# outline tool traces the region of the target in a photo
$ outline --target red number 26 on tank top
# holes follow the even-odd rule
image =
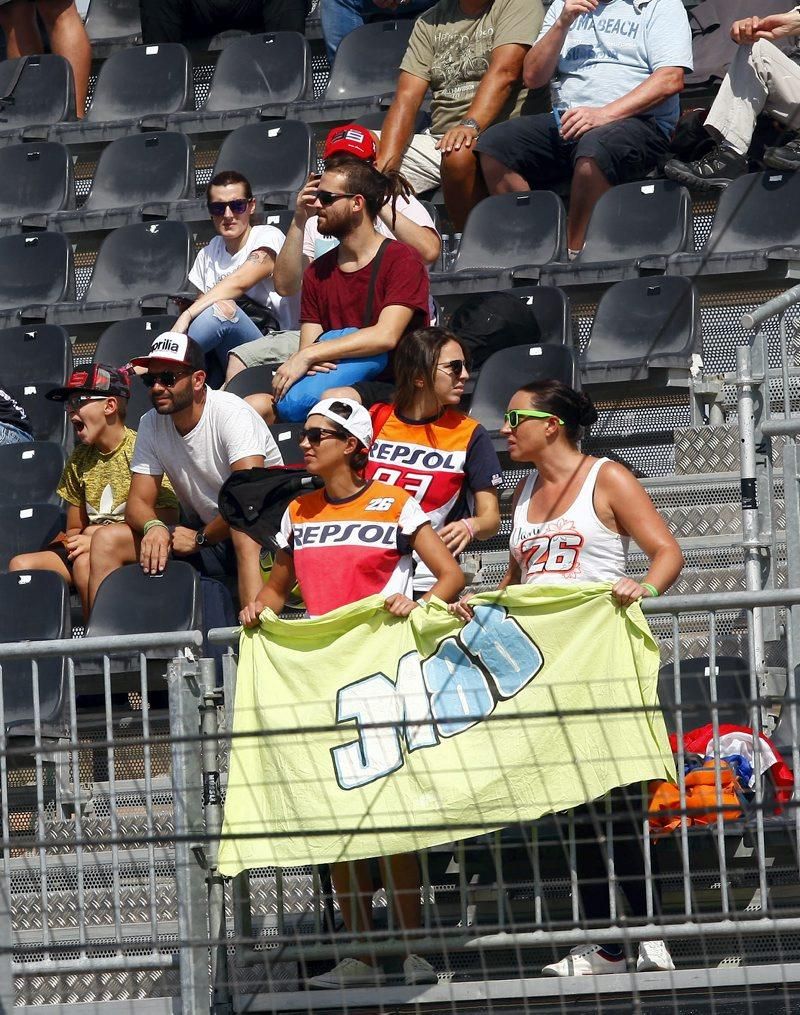
[[[579,551],[583,544],[583,537],[574,533],[559,533],[552,535],[538,535],[525,540],[522,545],[522,554],[528,573],[557,572],[569,572],[576,566]]]

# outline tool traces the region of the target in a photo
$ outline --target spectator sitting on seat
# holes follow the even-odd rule
[[[684,71],[693,67],[689,22],[681,0],[618,0],[612,5],[593,0],[554,0],[547,12],[540,36],[525,58],[523,78],[528,87],[544,86],[553,76],[553,113],[524,117],[490,128],[476,144],[489,193],[496,194],[550,187],[571,178],[568,243],[572,257],[582,248],[587,224],[597,200],[613,185],[644,178],[668,151],[669,139],[679,116],[679,95],[684,85]]]
[[[14,444],[33,441],[30,421],[25,411],[7,391],[0,387],[0,445]]]
[[[321,0],[320,7],[321,27],[329,63],[333,65],[336,53],[343,38],[369,21],[378,20],[388,17],[397,18],[415,18],[430,7],[435,0]]]
[[[139,0],[144,45],[163,43],[185,43],[189,40],[206,38],[225,31],[236,30],[251,33],[286,31],[304,32],[307,7],[306,0],[237,0],[236,4],[228,0]]]
[[[90,605],[104,577],[121,565],[139,560],[146,574],[160,574],[172,554],[186,559],[214,578],[237,571],[240,602],[250,602],[262,584],[259,560],[260,546],[246,534],[232,531],[218,514],[219,489],[232,471],[282,465],[282,458],[267,427],[253,409],[235,395],[207,388],[201,348],[184,334],[168,332],[156,338],[148,356],[133,360],[133,365],[146,368],[142,380],[151,390],[154,409],[144,415],[140,422],[131,467],[133,475],[125,513],[126,526],[108,526],[95,534],[90,573]],[[165,474],[170,480],[190,524],[170,528],[157,516],[156,505]]]
[[[665,175],[700,191],[722,187],[749,170],[747,158],[758,115],[764,111],[788,128],[800,128],[800,62],[797,49],[791,57],[775,45],[783,39],[800,36],[800,10],[796,7],[786,13],[770,15],[764,18],[753,17],[735,21],[730,34],[739,47],[705,120],[705,129],[718,144],[713,150],[698,160],[686,163],[676,159],[668,161],[664,168]],[[800,168],[800,135],[796,135],[779,146],[766,149],[762,158],[766,165],[777,169],[794,171]]]
[[[518,117],[522,111],[532,112],[547,108],[546,94],[529,94],[521,79],[523,60],[543,21],[542,0],[440,0],[417,20],[401,65],[396,94],[380,131],[379,169],[400,168],[418,194],[441,186],[448,212],[456,232],[462,230],[470,209],[487,194],[475,156],[474,144],[480,133],[494,124]],[[414,135],[414,121],[428,89],[432,92],[430,130]]]
[[[251,224],[255,203],[249,181],[239,172],[227,171],[216,174],[206,189],[207,206],[218,235],[199,252],[189,274],[189,280],[201,293],[181,314],[173,326],[175,332],[188,333],[206,354],[214,353],[220,365],[207,363],[220,383],[223,379],[229,352],[235,347],[262,338],[263,331],[270,328],[269,345],[278,360],[285,358],[297,349],[299,338],[296,301],[280,297],[275,291],[272,279],[276,256],[284,242],[284,235],[275,226]]]
[[[316,258],[336,246],[338,241],[333,235],[322,236],[317,225],[316,197],[320,176],[312,174],[297,199],[295,215],[275,262],[273,277],[276,292],[286,298],[300,293],[303,270]],[[398,239],[415,249],[429,267],[436,262],[441,252],[441,239],[428,211],[411,193],[398,193],[394,209],[390,202],[383,204],[373,224],[377,232],[391,239]],[[375,141],[368,129],[352,123],[347,126],[333,128],[329,133],[322,153],[326,169],[335,169],[340,159],[357,158],[372,166],[376,157]],[[271,341],[268,337],[232,350],[228,360],[227,380],[247,367],[279,361]],[[431,304],[431,316],[435,310]]]
[[[46,52],[37,21],[38,13],[46,30],[51,52],[65,58],[72,67],[75,91],[75,111],[78,118],[84,118],[92,58],[91,45],[75,3],[68,0],[0,0],[0,26],[5,34],[7,59],[13,59]]]
[[[90,559],[97,549],[96,534],[106,526],[122,526],[131,480],[130,466],[137,434],[124,425],[130,394],[130,383],[127,372],[97,363],[74,371],[65,386],[47,392],[48,399],[65,403],[78,445],[66,463],[56,492],[68,505],[65,534],[43,550],[14,556],[9,566],[12,571],[51,570],[59,574],[78,591],[83,608],[84,618],[88,619]],[[178,521],[178,502],[169,483],[165,481],[158,493],[153,515],[167,525]]]
[[[429,323],[429,286],[427,273],[419,253],[405,244],[378,234],[373,223],[389,197],[394,202],[401,184],[396,174],[384,175],[360,159],[343,160],[321,176],[315,200],[320,235],[338,238],[340,245],[313,261],[305,270],[302,288],[300,349],[275,371],[272,394],[250,396],[249,400],[267,421],[301,422],[327,387],[373,381],[389,375],[389,354],[409,330]],[[363,402],[375,401],[362,394]]]

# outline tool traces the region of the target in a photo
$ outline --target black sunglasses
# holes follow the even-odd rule
[[[306,440],[312,446],[319,446],[322,440],[328,437],[348,440],[348,435],[335,430],[319,427],[311,427],[309,428],[303,428],[299,433],[299,442]]]
[[[467,365],[465,359],[456,359],[446,362],[437,364],[438,368],[448,371],[455,377],[460,377]]]
[[[170,388],[174,386],[178,380],[189,375],[192,371],[185,371],[178,373],[171,371],[165,371],[158,373],[147,373],[141,376],[141,381],[147,388],[151,388],[157,383],[161,384],[163,387]]]
[[[248,207],[251,199],[243,198],[226,201],[218,201],[208,202],[207,207],[211,216],[218,217],[224,216],[226,208],[230,207],[231,211],[236,215],[244,214]]]
[[[327,207],[339,200],[343,198],[350,198],[358,196],[352,193],[338,192],[332,192],[318,189],[316,193],[316,198],[322,206]]]

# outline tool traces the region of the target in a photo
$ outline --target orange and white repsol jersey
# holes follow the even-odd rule
[[[369,482],[364,490],[352,497],[337,501],[329,498],[324,489],[302,495],[290,503],[283,517],[279,541],[293,558],[296,576],[310,616],[315,617],[374,594],[389,596],[398,593],[412,596],[411,538],[428,519],[413,498],[403,490],[378,482]]]

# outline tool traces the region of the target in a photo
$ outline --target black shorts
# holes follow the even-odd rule
[[[669,147],[669,140],[651,117],[632,117],[590,130],[574,142],[566,142],[561,138],[552,112],[527,116],[522,116],[490,127],[477,141],[477,151],[491,156],[523,177],[532,189],[547,187],[571,178],[575,161],[579,158],[592,158],[611,185],[615,185],[645,178],[656,166],[659,158],[665,156]]]

